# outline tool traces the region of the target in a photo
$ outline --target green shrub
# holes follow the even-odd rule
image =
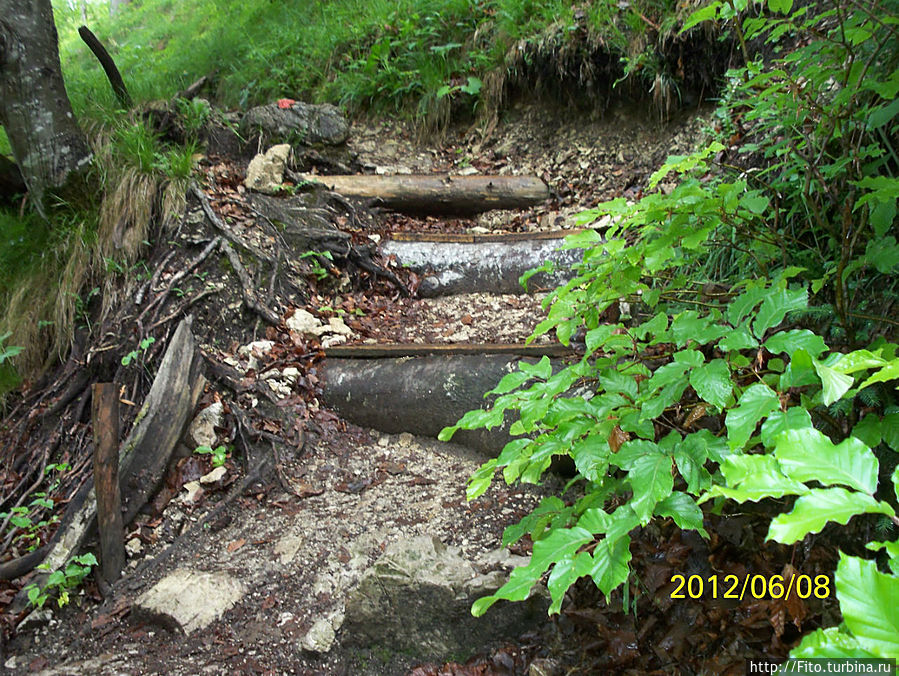
[[[628,581],[630,532],[659,516],[705,535],[700,504],[798,495],[791,511],[773,519],[768,539],[793,543],[833,522],[845,525],[854,514],[880,514],[895,524],[899,473],[892,472],[892,485],[878,485],[879,455],[899,452],[898,345],[878,336],[896,324],[876,311],[892,301],[899,255],[896,243],[895,114],[899,112],[895,5],[835,2],[810,17],[807,6],[788,16],[769,15],[745,20],[739,32],[742,42],[791,34],[798,47],[776,62],[755,61],[729,74],[732,85],[720,107],[721,141],[742,134],[752,161],[732,161],[733,149],[718,141],[689,156],[672,158],[652,176],[646,194],[635,205],[618,198],[580,216],[582,226],[608,215],[613,223],[602,236],[589,229],[566,239],[565,247],[584,249],[572,279],[547,297],[548,318],[536,327],[535,336],[554,330],[563,345],[581,335],[585,350],[581,359],[554,372],[550,361],[522,362],[488,394],[497,396],[489,409],[472,411],[440,435],[448,440],[456,429],[500,426],[511,413],[513,440],[470,479],[468,498],[483,494],[499,469],[506,482],[539,482],[555,456],[570,456],[578,472],[561,497],[546,497],[536,510],[503,533],[506,546],[528,533],[534,542],[530,563],[513,571],[507,584],[472,607],[477,616],[499,599],[522,600],[547,571],[552,613],[560,609],[564,593],[576,579],[589,576],[606,595]],[[899,617],[894,606],[883,601],[898,589],[896,542],[875,542],[868,548],[887,550],[893,573],[880,572],[874,562],[844,555],[834,578],[845,625],[809,635],[793,654],[805,656],[898,656]],[[742,3],[727,2],[700,9],[694,19],[732,16]],[[603,312],[624,301],[633,316],[613,325],[602,321]],[[790,13],[790,1],[767,2],[771,12]],[[729,250],[730,271],[720,265],[722,246]],[[666,193],[657,188],[662,181],[676,186]]]

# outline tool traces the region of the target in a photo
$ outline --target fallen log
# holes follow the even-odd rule
[[[478,292],[519,294],[525,292],[518,279],[527,271],[550,261],[565,268],[579,261],[584,253],[579,249],[561,250],[558,240],[527,240],[523,241],[466,243],[421,241],[417,242],[387,241],[382,246],[382,253],[386,256],[395,255],[399,263],[422,277],[418,292],[421,297],[427,297]],[[534,276],[528,282],[527,291],[554,288],[571,278],[570,270],[564,269],[552,275],[542,273]]]
[[[128,524],[154,493],[162,479],[165,468],[184,431],[205,384],[205,379],[202,374],[202,362],[191,332],[192,316],[181,321],[174,334],[164,356],[145,402],[127,439],[119,448],[119,477],[123,508],[123,523]],[[96,494],[92,479],[87,481],[72,501],[51,544],[44,562],[51,571],[59,569],[74,555],[96,528],[97,506]],[[16,571],[21,575],[25,573],[18,567]],[[42,561],[28,561],[36,565]]]
[[[539,178],[531,176],[501,176],[404,175],[381,176],[371,175],[340,175],[324,176],[309,174],[299,174],[303,180],[322,183],[332,190],[344,196],[375,200],[383,207],[400,212],[416,214],[472,214],[497,209],[512,209],[525,208],[545,201],[550,195],[548,186]]]
[[[323,362],[324,385],[322,399],[324,404],[352,423],[392,434],[406,432],[423,436],[436,437],[442,428],[455,424],[467,411],[485,406],[484,393],[494,388],[503,376],[516,368],[517,359],[502,355],[457,355],[388,359],[328,359]],[[507,426],[487,430],[460,430],[452,437],[454,442],[493,456],[510,440]]]

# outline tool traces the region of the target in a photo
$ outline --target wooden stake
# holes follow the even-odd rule
[[[104,580],[110,584],[118,580],[125,565],[124,534],[118,473],[119,455],[119,430],[118,387],[113,383],[96,383],[92,389],[92,420],[95,446],[93,459],[94,479],[97,501],[101,573]]]

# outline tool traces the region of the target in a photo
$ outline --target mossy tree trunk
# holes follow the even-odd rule
[[[44,214],[47,193],[64,188],[74,176],[82,174],[88,166],[91,156],[85,137],[75,119],[63,81],[58,51],[58,41],[50,0],[0,0],[0,121],[5,129],[15,158],[32,200],[40,212]]]

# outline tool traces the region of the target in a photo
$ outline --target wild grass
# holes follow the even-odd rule
[[[187,3],[170,0],[146,0],[125,5],[117,16],[109,18],[99,5],[89,7],[88,23],[112,53],[135,100],[167,99],[201,76],[216,72],[215,100],[219,106],[243,108],[282,97],[342,104],[351,111],[401,112],[424,123],[447,117],[448,104],[457,113],[497,105],[488,95],[503,96],[495,85],[472,95],[457,87],[469,77],[503,82],[508,70],[522,67],[519,59],[535,58],[536,52],[555,53],[582,43],[608,53],[615,64],[621,59],[624,76],[637,75],[648,95],[670,105],[668,81],[676,79],[656,53],[674,34],[685,9],[672,0],[635,0],[630,3],[607,0],[578,3],[568,0],[329,0],[246,3],[233,0],[197,0]],[[76,34],[81,18],[62,1],[56,0],[62,60],[76,112],[96,116],[98,109],[114,110],[117,105],[98,65]]]

